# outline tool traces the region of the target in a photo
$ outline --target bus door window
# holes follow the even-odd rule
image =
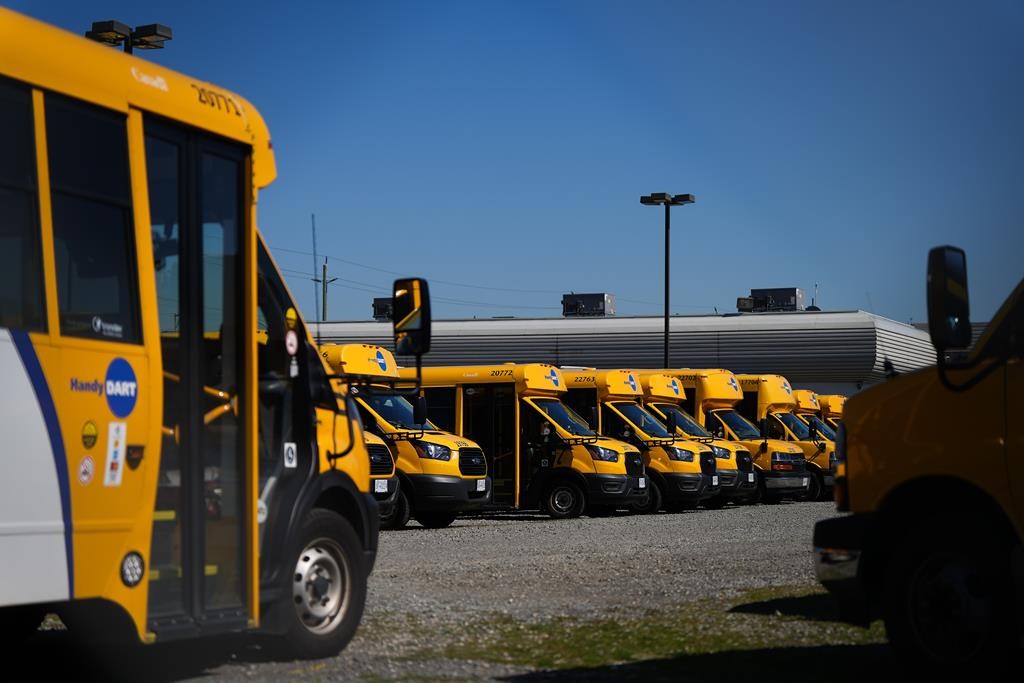
[[[772,414],[767,417],[767,433],[769,438],[781,440],[792,440],[785,427],[776,415]]]
[[[712,412],[707,412],[705,415],[705,429],[716,438],[721,439],[725,439],[730,438],[723,423],[716,413]]]
[[[556,432],[548,420],[543,417],[533,406],[522,400],[520,407],[521,473],[525,474],[521,483],[521,488],[527,487],[530,479],[538,469],[550,467],[554,465],[556,443],[559,439]]]
[[[455,387],[438,387],[425,392],[427,402],[428,414],[430,421],[442,430],[452,433],[456,433],[455,405],[456,391]]]
[[[632,426],[614,411],[606,405],[601,405],[601,412],[603,435],[617,439],[635,446],[642,446]]]
[[[32,331],[46,331],[46,321],[38,204],[36,197],[36,167],[31,96],[28,89],[0,79],[0,146],[5,151],[0,156],[0,273],[0,328],[11,328]]]

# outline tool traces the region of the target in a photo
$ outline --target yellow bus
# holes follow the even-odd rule
[[[737,375],[744,397],[738,408],[749,419],[764,423],[769,437],[793,443],[804,453],[808,483],[805,500],[819,500],[831,497],[836,467],[835,444],[828,436],[835,437],[831,430],[822,434],[816,423],[808,425],[797,415],[798,405],[793,389],[786,378],[780,375],[742,375]]]
[[[820,409],[819,417],[827,423],[834,430],[838,429],[839,424],[842,419],[843,411],[847,397],[845,395],[833,394],[831,395],[819,395],[818,398]]]
[[[422,388],[432,420],[442,428],[479,443],[487,454],[489,469],[493,477],[493,504],[512,509],[539,509],[555,518],[577,517],[584,513],[601,514],[642,503],[646,497],[646,479],[641,455],[635,447],[594,433],[586,422],[560,400],[566,394],[563,373],[549,364],[511,364],[423,368]],[[412,370],[400,370],[402,377],[412,378]]]
[[[0,457],[0,617],[6,635],[37,625],[44,611],[57,611],[75,637],[129,634],[147,643],[258,627],[283,637],[292,655],[304,657],[331,655],[348,643],[360,619],[379,537],[376,505],[369,490],[369,463],[354,405],[330,377],[256,228],[257,195],[277,174],[269,134],[258,112],[239,95],[0,8],[0,260],[0,358],[5,396],[0,414],[7,443]],[[426,288],[410,280],[395,295],[405,310],[414,299],[426,307]]]
[[[739,382],[732,372],[723,369],[667,370],[669,375],[677,378],[686,390],[685,406],[699,424],[716,437],[737,442],[745,447],[752,455],[757,485],[749,501],[775,503],[785,497],[806,496],[808,484],[805,459],[800,448],[783,440],[770,438],[765,431],[736,410],[744,399]]]
[[[643,390],[639,373],[628,370],[599,370],[562,368],[566,386],[565,404],[579,414],[591,417],[590,424],[596,426],[598,433],[628,443],[641,451],[648,480],[646,501],[635,508],[639,512],[653,513],[663,508],[671,512],[696,508],[699,503],[718,494],[719,486],[715,454],[709,446],[695,441],[679,439],[641,405]]]
[[[695,421],[683,406],[687,398],[685,388],[677,378],[654,371],[640,371],[640,379],[643,390],[643,406],[665,423],[674,422],[677,436],[681,438],[707,444],[711,447],[716,457],[719,491],[717,495],[702,501],[703,506],[712,509],[720,508],[730,501],[740,503],[752,496],[757,485],[750,452],[737,442],[715,438]]]
[[[380,518],[385,529],[404,528],[411,516],[428,529],[448,527],[460,513],[480,510],[490,502],[491,484],[483,451],[474,441],[440,430],[426,418],[425,409],[411,404],[405,396],[410,394],[393,386],[399,375],[394,356],[384,347],[364,344],[323,345],[322,354],[330,366],[348,374],[369,378],[373,385],[353,389],[365,429],[382,437],[394,456],[399,483],[394,511]]]
[[[936,350],[937,365],[894,377],[849,398],[837,436],[841,462],[835,493],[837,511],[845,514],[816,523],[813,542],[818,580],[838,599],[840,617],[863,626],[882,617],[893,652],[922,677],[932,680],[952,680],[1018,671],[1024,625],[1021,619],[1024,592],[1024,378],[1024,279],[1017,284],[969,352],[961,356],[972,340],[965,252],[950,246],[933,248],[928,257],[927,292],[929,331]]]
[[[370,475],[371,489],[377,504],[382,528],[387,521],[392,519],[395,513],[400,484],[396,471],[394,457],[384,440],[364,427],[364,439],[370,463]]]

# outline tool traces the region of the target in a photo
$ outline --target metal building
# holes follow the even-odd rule
[[[795,387],[813,389],[819,392],[853,394],[862,387],[885,380],[884,364],[887,358],[898,373],[934,364],[936,354],[926,331],[860,310],[842,311],[673,316],[670,320],[670,356],[673,367],[726,368],[738,373],[778,373],[787,377]],[[477,364],[511,362],[546,362],[561,366],[581,366],[611,368],[654,368],[662,365],[664,318],[659,316],[636,317],[525,318],[434,320],[431,352],[422,359],[425,365]],[[320,339],[326,343],[372,343],[392,348],[390,324],[371,322],[324,322],[319,325]],[[399,361],[409,365],[413,360],[400,357]]]

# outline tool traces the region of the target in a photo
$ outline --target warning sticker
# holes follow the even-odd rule
[[[104,482],[104,487],[121,486],[125,462],[126,442],[126,435],[127,427],[125,422],[110,422],[108,429],[108,435]]]
[[[95,467],[93,459],[89,456],[85,456],[79,464],[78,473],[79,480],[82,485],[87,485],[92,482]]]

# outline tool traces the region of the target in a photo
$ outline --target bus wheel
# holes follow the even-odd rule
[[[410,519],[411,513],[411,506],[405,490],[400,487],[397,493],[397,498],[393,507],[391,514],[381,517],[381,528],[387,530],[396,530],[404,528]]]
[[[647,496],[644,501],[633,506],[633,510],[642,514],[653,514],[662,508],[663,497],[658,485],[652,477],[647,476]]]
[[[417,514],[416,519],[420,524],[426,528],[434,529],[445,528],[451,525],[457,516],[457,513],[449,512],[422,512]]]
[[[823,481],[821,475],[817,472],[812,470],[808,470],[808,488],[806,494],[800,499],[802,500],[815,502],[821,499],[823,488]]]
[[[284,638],[288,653],[297,658],[306,659],[333,656],[342,650],[353,637],[363,612],[367,588],[367,573],[363,563],[361,545],[351,525],[337,513],[316,507],[309,512],[302,526],[299,543],[300,551],[294,558],[290,595],[286,599],[292,603],[292,609],[286,610],[288,623]]]
[[[583,493],[577,485],[568,481],[554,482],[547,488],[543,499],[545,511],[552,517],[557,519],[574,518],[582,514],[584,506]]]
[[[1014,638],[1018,631],[1013,621],[1013,592],[1009,557],[1004,542],[981,525],[972,524],[967,528],[961,520],[931,519],[910,526],[887,566],[884,620],[888,639],[897,655],[928,673],[938,672],[964,674],[1009,665],[1015,649]]]

